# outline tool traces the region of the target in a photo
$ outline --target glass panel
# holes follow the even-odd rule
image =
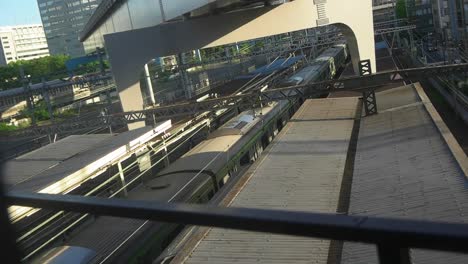
[[[115,31],[118,32],[130,30],[132,29],[131,24],[130,15],[129,17],[128,7],[126,3],[124,3],[119,7],[113,15],[112,18],[114,23]]]
[[[139,28],[148,27],[156,25],[162,22],[161,14],[159,6],[158,0],[128,0],[128,6],[130,11],[130,15],[132,20],[132,24],[134,29]]]

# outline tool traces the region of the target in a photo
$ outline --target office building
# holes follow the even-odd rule
[[[29,60],[47,56],[49,56],[49,52],[46,39],[42,25],[38,24],[32,24],[30,25],[25,25],[9,27],[0,27],[0,65],[6,65],[11,62],[19,60]]]
[[[73,57],[77,57],[85,55],[84,44],[80,42],[79,35],[81,31],[101,1],[102,0],[38,0],[38,4],[49,48],[52,55],[65,54]]]

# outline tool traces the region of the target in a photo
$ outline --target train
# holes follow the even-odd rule
[[[348,59],[349,55],[346,44],[337,44],[327,49],[316,58],[308,65],[304,67],[295,74],[289,78],[280,83],[279,87],[284,87],[297,85],[301,85],[322,80],[330,79],[335,77],[339,68],[340,68],[345,64]]]
[[[295,112],[301,106],[302,100],[298,98],[291,100],[283,100],[270,103],[262,107],[249,109],[239,112],[231,111],[229,115],[230,119],[183,155],[168,166],[153,175],[147,175],[141,183],[133,188],[128,194],[127,199],[146,200],[164,202],[206,203],[213,199],[225,185],[242,173],[257,160],[260,155]],[[149,263],[158,258],[185,227],[181,225],[123,218],[101,216],[90,220],[78,229],[72,232],[66,240],[58,246],[85,248],[95,253],[87,263]],[[321,81],[335,77],[338,69],[343,66],[347,59],[346,45],[336,45],[326,50],[309,64],[279,84],[285,86]],[[55,256],[60,257],[60,253]]]

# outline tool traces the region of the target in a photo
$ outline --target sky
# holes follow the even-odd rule
[[[41,20],[37,3],[37,0],[0,0],[0,26],[11,26],[25,24],[41,24]]]

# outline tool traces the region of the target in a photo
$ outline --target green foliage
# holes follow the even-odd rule
[[[44,77],[46,81],[51,80],[65,78],[69,77],[65,64],[71,57],[64,55],[55,55],[26,61],[19,60],[21,61],[12,62],[5,66],[0,67],[0,90],[4,90],[23,86],[20,76],[20,68],[23,67],[26,76],[30,76],[29,81],[33,83],[38,83],[42,82],[42,77]],[[98,72],[100,71],[100,62],[90,62],[90,63],[82,65],[74,72],[78,75],[89,73]],[[109,69],[109,63],[104,60],[104,68]]]
[[[30,75],[30,81],[33,83],[38,83],[42,81],[40,77],[44,77],[49,80],[66,77],[68,75],[66,71],[65,62],[71,58],[69,56],[61,55],[56,55],[25,61],[22,60],[10,63],[6,66],[0,67],[0,90],[3,90],[23,86],[20,77],[20,68],[23,67],[26,76]]]
[[[78,113],[76,109],[68,109],[61,112],[57,112],[59,111],[54,112],[54,116],[56,116],[62,118],[68,118],[75,117]]]
[[[77,75],[80,75],[90,73],[100,72],[100,63],[99,61],[95,61],[86,64],[82,64],[78,66],[78,68],[73,72]],[[108,69],[110,67],[108,61],[104,61],[104,69]]]
[[[43,121],[51,119],[46,105],[44,101],[39,101],[41,102],[36,103],[34,107],[34,113],[30,113],[32,112],[28,110],[30,109],[25,109],[20,112],[23,116],[30,118],[31,118],[33,114],[36,121]]]
[[[9,124],[4,122],[0,122],[0,132],[8,132],[15,131],[19,129],[18,127],[13,125],[9,125]]]
[[[406,5],[406,0],[397,0],[396,5],[396,15],[398,19],[405,18],[407,18]]]

